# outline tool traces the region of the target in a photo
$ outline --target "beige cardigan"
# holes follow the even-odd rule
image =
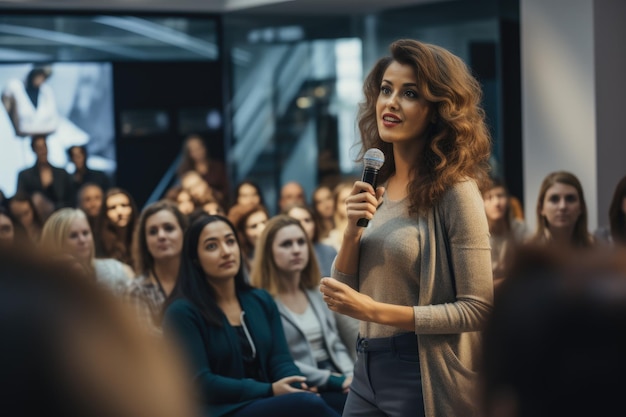
[[[414,307],[415,325],[418,340],[426,416],[469,416],[478,415],[477,374],[481,337],[480,330],[491,311],[493,300],[493,285],[488,226],[481,194],[473,181],[465,181],[457,184],[445,194],[440,203],[427,214],[428,241],[422,240],[421,252],[423,257],[420,281],[419,306]],[[450,258],[446,252],[446,235],[449,246]]]
[[[414,306],[415,328],[418,339],[424,401],[426,417],[462,417],[479,415],[479,400],[476,389],[478,384],[478,359],[480,355],[481,329],[492,308],[493,296],[493,286],[488,226],[481,195],[474,181],[464,181],[458,183],[445,193],[440,202],[425,215],[417,217],[422,233],[419,239],[421,262],[418,306]],[[357,277],[345,275],[335,269],[332,275],[358,289]]]

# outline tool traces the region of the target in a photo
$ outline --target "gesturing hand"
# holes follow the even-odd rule
[[[362,294],[348,286],[332,278],[324,277],[321,282],[320,290],[323,295],[323,299],[331,310],[363,321],[372,321],[370,315],[374,310],[376,302],[369,296]]]

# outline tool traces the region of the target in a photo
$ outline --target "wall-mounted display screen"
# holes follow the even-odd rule
[[[48,158],[51,164],[72,171],[74,166],[68,164],[67,149],[74,145],[86,145],[88,154],[87,165],[93,169],[102,170],[113,176],[116,168],[115,157],[112,68],[110,63],[74,62],[70,63],[0,64],[0,88],[3,106],[0,110],[0,188],[8,198],[15,193],[18,171],[34,165],[35,157],[30,147],[30,136],[34,134],[47,134]]]

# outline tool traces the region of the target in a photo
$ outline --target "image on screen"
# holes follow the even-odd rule
[[[73,172],[73,165],[68,161],[67,148],[76,145],[86,145],[88,155],[87,166],[92,169],[104,171],[112,177],[116,170],[112,78],[112,67],[110,63],[75,62],[71,63],[0,64],[0,89],[3,105],[0,109],[0,188],[8,198],[15,194],[18,172],[35,164],[35,156],[30,147],[30,137],[34,134],[47,134],[48,160],[53,166],[65,168],[69,173]]]

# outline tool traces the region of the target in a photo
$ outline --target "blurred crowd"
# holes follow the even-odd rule
[[[20,173],[16,195],[2,200],[0,208],[0,286],[2,334],[11,341],[3,346],[3,382],[15,381],[14,388],[50,402],[40,413],[50,413],[52,405],[65,397],[75,409],[65,409],[67,415],[193,415],[200,406],[185,382],[190,346],[174,350],[158,344],[178,337],[163,327],[164,311],[173,299],[189,290],[179,280],[193,280],[193,266],[202,274],[220,276],[199,254],[204,246],[203,235],[236,247],[241,263],[231,278],[241,286],[265,289],[277,304],[287,347],[298,370],[285,376],[304,375],[306,388],[291,380],[281,386],[269,376],[255,374],[254,366],[264,368],[258,356],[245,357],[249,368],[231,378],[265,380],[273,385],[261,397],[278,396],[276,390],[314,391],[329,406],[317,415],[340,415],[352,377],[358,322],[327,310],[317,290],[321,277],[328,276],[341,242],[347,220],[344,201],[351,192],[354,177],[338,183],[320,185],[308,196],[298,182],[288,182],[281,187],[278,213],[269,213],[261,188],[249,179],[230,187],[224,164],[209,157],[209,149],[201,136],[193,135],[185,139],[177,184],[158,201],[139,210],[130,192],[112,185],[105,174],[87,168],[85,147],[73,147],[67,151],[77,170],[72,174],[48,164],[45,136],[32,137],[32,148],[37,157],[36,165]],[[545,177],[537,194],[535,231],[528,230],[519,200],[509,194],[505,183],[495,177],[482,193],[490,232],[493,277],[496,297],[495,310],[486,332],[484,405],[486,415],[584,415],[599,415],[582,400],[570,409],[571,399],[592,395],[606,399],[601,408],[614,404],[613,388],[603,379],[625,368],[616,331],[626,323],[624,265],[619,260],[626,242],[626,176],[617,182],[609,213],[610,228],[589,231],[585,196],[579,179],[570,172],[556,171]],[[14,397],[8,409],[27,416],[22,407],[38,408]],[[37,359],[29,362],[30,370],[17,365],[27,357]],[[219,408],[209,410],[212,415],[234,415]],[[250,326],[246,319],[233,319],[237,326]],[[209,293],[219,305],[223,294]],[[36,374],[35,383],[23,373]],[[74,398],[73,389],[85,393]],[[595,386],[586,381],[593,374]]]

